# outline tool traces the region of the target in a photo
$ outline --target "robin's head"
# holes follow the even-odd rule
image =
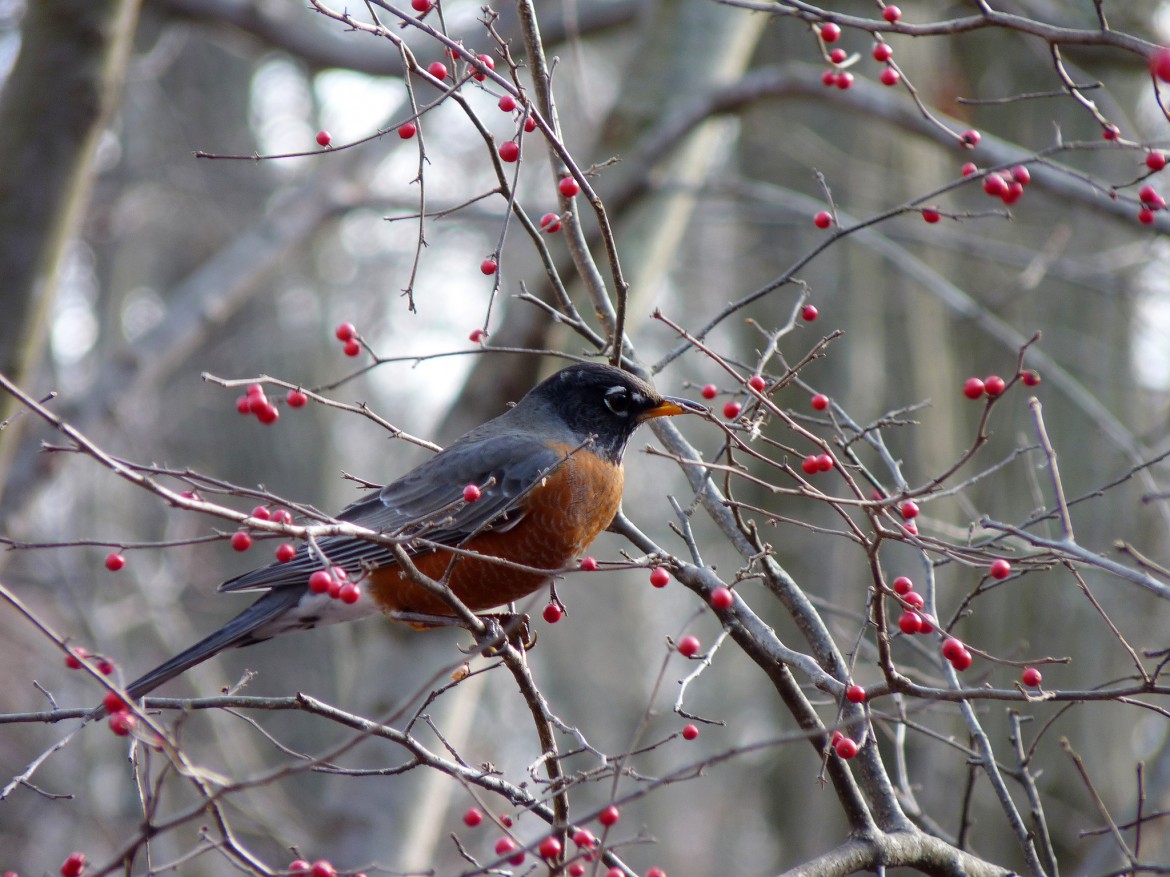
[[[594,450],[614,462],[619,462],[630,438],[640,424],[652,418],[685,413],[700,413],[706,411],[704,407],[688,400],[662,396],[651,385],[630,373],[605,364],[588,363],[570,366],[556,373],[531,390],[518,404],[517,409],[539,408],[552,413],[567,426],[579,442],[590,436],[594,436]]]

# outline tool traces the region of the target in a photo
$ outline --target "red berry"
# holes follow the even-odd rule
[[[728,609],[733,605],[734,600],[734,596],[731,590],[725,587],[721,586],[713,590],[710,595],[710,602],[713,608],[720,611]]]
[[[311,574],[308,581],[308,585],[311,592],[319,594],[328,592],[334,580],[329,571],[325,570],[317,570]]]
[[[236,403],[236,408],[239,414],[247,415],[251,413],[250,406],[250,399],[245,395],[237,398]]]
[[[899,618],[898,623],[899,628],[905,635],[914,635],[920,633],[922,626],[922,618],[918,613],[912,610],[905,610]]]
[[[847,737],[842,736],[835,744],[834,749],[838,757],[844,760],[848,760],[854,758],[858,752],[858,747],[855,741]]]
[[[312,864],[310,872],[310,877],[336,877],[336,870],[328,860],[318,860]]]
[[[1009,562],[1006,559],[1000,558],[994,561],[990,567],[990,573],[992,577],[1001,580],[1006,578],[1010,575],[1012,570]]]
[[[507,814],[502,814],[499,818],[500,824],[507,828],[511,828],[513,824],[513,821],[511,816]]]
[[[285,524],[291,523],[293,519],[291,513],[286,509],[277,509],[272,512],[272,520],[274,523]]]
[[[926,613],[919,613],[921,621],[919,628],[919,634],[929,634],[933,632],[937,623],[933,615]]]
[[[1151,210],[1147,208],[1142,208],[1137,215],[1140,223],[1149,225],[1154,223],[1156,218],[1155,213]]]
[[[1104,140],[1111,141],[1116,141],[1120,136],[1120,130],[1116,125],[1108,124],[1103,128],[1102,135]]]
[[[879,74],[879,79],[884,86],[891,87],[897,85],[901,78],[901,76],[897,70],[892,67],[887,67]]]
[[[821,81],[825,86],[830,87],[834,86],[836,84],[837,76],[837,71],[831,69],[825,71],[822,75]]]
[[[911,579],[905,576],[898,576],[893,583],[893,589],[897,595],[905,595],[913,591],[913,584]]]
[[[802,460],[801,467],[806,474],[814,474],[819,471],[819,467],[817,455],[808,455]]]
[[[60,868],[61,877],[79,877],[84,871],[87,864],[87,859],[84,853],[80,852],[74,852],[69,855]]]
[[[549,836],[543,839],[538,848],[539,855],[546,860],[555,858],[560,856],[562,852],[562,844],[557,838]]]
[[[847,687],[845,694],[847,700],[852,703],[858,704],[866,701],[866,693],[864,687],[854,684]]]
[[[1011,170],[1012,178],[1023,186],[1027,186],[1031,180],[1030,170],[1026,166],[1020,165],[1016,165]]]
[[[562,226],[561,220],[558,214],[552,213],[546,213],[541,217],[540,224],[541,229],[549,234],[553,234],[559,232]]]
[[[918,535],[918,527],[914,521],[908,521],[903,524],[903,527],[908,534],[914,535]]]
[[[766,381],[761,375],[753,375],[748,383],[750,387],[758,392],[762,392],[766,387]]]
[[[667,877],[666,872],[660,868],[656,867],[652,867],[645,872],[645,877]]]
[[[924,607],[925,599],[920,593],[912,590],[903,595],[903,602],[911,608],[918,611]]]
[[[440,80],[444,80],[447,78],[448,72],[446,65],[439,61],[435,61],[430,64],[427,69],[431,76]]]
[[[838,89],[843,90],[850,88],[854,80],[853,74],[846,72],[842,72],[837,75],[835,84]]]
[[[112,733],[118,736],[129,736],[133,731],[136,725],[136,718],[131,714],[127,712],[118,712],[109,716],[107,723],[109,728]]]
[[[404,140],[412,139],[415,136],[417,129],[416,125],[412,122],[407,122],[398,127],[397,132],[400,138]]]
[[[942,644],[941,651],[944,658],[953,663],[962,653],[966,651],[965,645],[959,639],[952,637],[948,637]]]
[[[1160,48],[1151,55],[1150,60],[1150,72],[1159,79],[1165,82],[1170,82],[1170,48]]]
[[[114,663],[105,658],[99,658],[97,662],[97,668],[100,673],[107,676],[112,675],[115,669],[116,669]]]
[[[129,706],[123,698],[117,693],[113,691],[107,691],[103,697],[103,705],[108,713],[115,714],[129,711]]]
[[[981,135],[977,130],[971,129],[964,132],[960,135],[960,143],[965,148],[974,148],[981,141]]]
[[[831,736],[830,742],[830,746],[835,747],[837,742],[845,736],[839,729],[834,729]]]
[[[837,41],[841,34],[841,28],[833,22],[829,22],[822,25],[819,31],[821,39],[827,43],[831,43]]]
[[[969,651],[965,647],[951,663],[955,670],[961,672],[967,670],[973,662],[973,658]]]
[[[467,810],[463,815],[463,820],[464,824],[470,827],[475,827],[481,824],[483,820],[483,814],[478,808],[472,807]]]
[[[563,609],[557,603],[551,602],[545,606],[542,615],[545,621],[550,624],[556,624],[563,616]]]
[[[997,173],[992,173],[983,178],[982,187],[987,195],[994,197],[1001,197],[1008,192],[1008,184],[1004,177]]]
[[[1005,205],[1013,205],[1023,194],[1023,185],[1018,182],[1013,180],[1007,184],[1007,189],[1001,197],[1001,199]]]
[[[355,338],[357,334],[355,326],[351,323],[341,323],[336,328],[335,335],[339,341],[347,342]],[[253,395],[250,391],[248,395]]]
[[[596,571],[598,568],[598,563],[594,557],[590,556],[586,556],[581,559],[579,566],[582,571]]]
[[[308,396],[303,392],[299,390],[290,390],[286,397],[286,401],[290,408],[300,408],[305,406],[308,401]]]
[[[486,332],[482,329],[477,328],[469,334],[469,339],[474,343],[480,343],[486,336]]]
[[[411,5],[414,10],[423,13],[427,12],[432,8],[431,0],[411,0]]]
[[[362,348],[360,344],[357,340],[352,340],[345,342],[343,349],[346,356],[351,357],[356,357],[362,352]]]
[[[614,805],[610,805],[601,811],[598,818],[599,823],[606,827],[610,827],[616,824],[620,818],[620,809]]]
[[[498,153],[502,161],[509,163],[517,161],[519,157],[520,151],[519,145],[515,142],[510,140],[501,143],[498,149]]]
[[[586,870],[586,865],[580,861],[574,861],[569,866],[568,871],[569,877],[584,877]]]
[[[475,502],[481,498],[482,492],[478,486],[474,484],[468,484],[463,488],[462,495],[464,501],[470,503]]]
[[[820,454],[816,458],[818,472],[826,472],[832,470],[835,464],[835,462],[831,456],[827,454]]]
[[[682,737],[686,740],[690,741],[696,739],[700,733],[699,728],[693,724],[687,724],[682,730]]]
[[[262,391],[257,394],[249,394],[249,412],[259,416],[270,404]]]
[[[1036,667],[1026,667],[1021,676],[1021,680],[1025,686],[1032,687],[1039,687],[1042,682],[1042,674]]]
[[[984,382],[980,379],[972,377],[965,382],[963,389],[963,393],[968,399],[976,400],[984,396],[985,388]]]
[[[494,60],[489,55],[483,54],[479,54],[476,59],[488,70],[495,70]],[[472,74],[474,79],[481,82],[487,79],[487,73],[481,70],[477,70]]]
[[[516,109],[517,104],[515,98],[509,94],[505,94],[499,98],[498,104],[499,110],[509,113]]]
[[[516,843],[510,838],[505,836],[498,839],[494,846],[494,850],[497,856],[503,857],[513,853],[516,849]]]
[[[532,133],[536,129],[537,125],[535,118],[530,116],[525,119],[523,127],[526,133]]]
[[[997,375],[992,375],[983,380],[986,394],[990,397],[996,397],[1003,393],[1006,388],[1006,381]]]
[[[730,401],[725,404],[723,408],[723,414],[726,420],[733,420],[738,417],[743,407],[738,402]]]
[[[894,23],[900,19],[902,12],[898,6],[894,5],[889,5],[884,8],[882,14],[884,19],[889,23]]]
[[[330,145],[332,138],[329,132],[323,130],[316,133],[316,141],[319,146],[326,147]]]
[[[1167,157],[1165,153],[1158,151],[1152,151],[1146,155],[1145,162],[1146,166],[1152,171],[1160,171],[1166,167],[1167,161]]]
[[[259,520],[270,520],[271,516],[270,510],[266,506],[261,505],[254,507],[250,513],[250,516]]]
[[[692,635],[685,635],[678,641],[677,646],[679,653],[685,657],[689,658],[697,654],[700,648],[700,641]]]
[[[663,588],[670,582],[670,576],[666,569],[662,567],[655,567],[651,572],[649,579],[652,586],[656,588]]]
[[[964,177],[970,176],[978,172],[978,166],[971,162],[968,162],[961,166],[961,175]]]
[[[941,218],[941,215],[939,211],[933,208],[924,208],[921,212],[922,218],[929,224],[934,224],[939,222]]]
[[[309,862],[303,859],[297,859],[290,863],[288,867],[289,873],[296,875],[303,874],[307,875],[310,871],[311,865]]]
[[[714,399],[718,393],[717,387],[713,384],[707,384],[702,388],[701,393],[702,397],[706,399]]]
[[[296,547],[291,543],[282,543],[275,549],[275,556],[277,561],[283,563],[290,561],[296,555]]]
[[[872,57],[877,61],[883,63],[887,62],[892,57],[893,53],[892,47],[888,43],[879,42],[874,44],[872,51]]]
[[[125,565],[125,558],[121,553],[115,552],[110,552],[105,559],[105,565],[108,570],[114,572],[121,570]]]
[[[232,548],[238,552],[242,552],[248,550],[252,544],[252,538],[247,532],[240,530],[233,534],[230,541]]]
[[[89,652],[82,647],[73,647],[73,652],[77,655],[72,654],[68,654],[65,659],[65,664],[68,669],[76,670],[81,668],[82,662],[89,657]]]
[[[1147,184],[1139,190],[1139,200],[1146,206],[1152,209],[1160,209],[1165,207],[1166,203],[1164,199],[1156,190],[1152,185]]]
[[[590,830],[586,829],[579,829],[573,834],[572,839],[575,845],[579,848],[592,848],[596,846],[597,842],[596,838]]]
[[[576,179],[570,176],[566,176],[561,178],[558,184],[558,188],[560,192],[564,197],[569,198],[575,197],[580,191],[580,186]]]
[[[257,417],[260,422],[266,425],[270,425],[279,420],[280,414],[278,409],[270,403],[266,403],[262,409],[257,413]]]
[[[336,597],[346,604],[351,605],[355,603],[360,599],[361,595],[360,587],[356,584],[351,582],[347,582],[338,589]]]
[[[818,229],[828,229],[833,223],[833,216],[827,211],[819,211],[814,217],[814,223]]]
[[[801,316],[804,321],[809,322],[815,321],[818,317],[819,313],[816,307],[810,304],[806,304],[801,311]]]
[[[829,405],[829,399],[826,395],[818,393],[812,396],[811,401],[811,407],[815,410],[822,411],[827,409]]]
[[[907,500],[898,508],[903,518],[907,520],[911,520],[918,516],[920,512],[918,505],[913,500]]]
[[[1040,375],[1035,370],[1027,370],[1021,373],[1020,378],[1025,385],[1031,387],[1038,385],[1041,381]]]
[[[848,57],[847,52],[841,48],[834,48],[830,53],[830,61],[835,64],[840,64]]]

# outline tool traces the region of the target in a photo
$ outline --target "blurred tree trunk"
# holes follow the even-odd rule
[[[40,0],[30,4],[22,29],[21,49],[0,101],[0,192],[0,275],[6,279],[0,291],[0,369],[20,383],[35,366],[42,352],[61,268],[89,203],[98,141],[118,102],[141,0]],[[8,460],[18,443],[10,436],[0,447],[0,485],[4,484]],[[16,410],[10,397],[0,400],[0,421]]]

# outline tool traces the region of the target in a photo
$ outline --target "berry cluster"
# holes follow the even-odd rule
[[[311,863],[304,859],[296,859],[289,864],[288,871],[291,875],[303,875],[303,877],[337,877],[337,869],[327,860],[321,859]],[[359,872],[353,877],[366,877],[365,872]]]
[[[566,871],[572,877],[583,877],[587,869],[585,863],[595,862],[602,853],[600,841],[589,829],[577,828],[571,833],[571,839],[577,850],[576,857],[569,862]],[[526,854],[514,837],[507,834],[498,838],[493,845],[494,853],[515,867],[524,864]],[[559,862],[566,851],[561,840],[555,836],[546,836],[537,844],[536,851],[538,856],[547,862],[554,863]],[[613,827],[620,819],[620,811],[615,805],[609,805],[600,812],[597,820],[605,828]],[[483,824],[485,817],[480,808],[472,807],[464,811],[462,822],[471,829]],[[503,813],[499,818],[499,824],[506,829],[512,829],[514,819]],[[666,877],[665,872],[657,868],[652,868],[646,872],[647,877]],[[604,874],[625,877],[625,872],[618,869],[611,869]],[[698,736],[697,728],[687,740]]]
[[[1022,197],[1025,187],[1031,183],[1031,173],[1025,165],[1017,165],[1008,170],[988,173],[983,179],[982,184],[983,190],[988,196],[999,199],[1006,205],[1012,205]],[[969,163],[964,165],[961,171],[964,176],[971,176],[979,171],[975,165]]]
[[[1139,221],[1144,224],[1152,224],[1155,219],[1155,212],[1166,208],[1166,201],[1155,189],[1151,184],[1145,184],[1139,191],[1139,199],[1142,205],[1138,215]]]
[[[996,375],[992,375],[984,379],[974,377],[968,378],[963,387],[963,393],[968,399],[977,400],[985,395],[990,398],[999,397],[1005,390],[1007,385],[1003,378]]]
[[[963,642],[955,637],[948,637],[943,642],[941,652],[944,658],[949,661],[954,669],[959,672],[967,670],[972,664],[972,655]]]
[[[904,610],[898,620],[898,628],[906,635],[930,634],[934,632],[937,623],[934,617],[928,613],[922,612],[925,602],[924,598],[914,590],[912,580],[905,576],[898,576],[892,584],[893,590],[899,598]]]
[[[108,691],[103,698],[103,704],[109,716],[107,720],[108,726],[112,733],[118,736],[128,736],[134,731],[137,721],[131,711],[128,703],[116,692]]]
[[[356,329],[352,323],[345,322],[338,325],[335,330],[335,336],[343,345],[343,349],[346,356],[355,357],[361,353],[362,347],[361,341]]]
[[[848,58],[848,54],[844,48],[836,47],[829,51],[828,56],[833,66],[822,75],[822,81],[825,86],[845,90],[851,87],[854,81],[854,75],[841,68]],[[901,75],[891,62],[893,51],[891,46],[879,38],[870,51],[874,60],[885,65],[879,76],[879,82],[888,87],[895,86],[901,81]],[[821,25],[817,30],[818,35],[823,44],[832,44],[837,42],[842,34],[841,28],[833,22],[828,22]],[[897,6],[891,5],[883,8],[883,19],[892,24],[900,19],[901,11]]]
[[[803,472],[810,475],[818,473],[831,471],[835,465],[834,459],[828,454],[810,454],[802,460],[801,467]]]
[[[267,425],[275,423],[280,417],[279,409],[267,399],[263,386],[259,384],[253,383],[248,386],[245,395],[238,397],[236,401],[236,410],[243,415],[255,415],[260,422]]]
[[[843,760],[849,760],[855,757],[859,750],[857,742],[846,736],[840,730],[835,730],[832,735],[830,744],[837,756]]]
[[[73,646],[73,654],[67,655],[64,661],[66,668],[73,670],[80,670],[83,662],[93,662],[97,670],[103,675],[110,676],[116,668],[115,664],[109,659],[99,655],[94,655],[82,646]]]
[[[325,594],[334,599],[338,599],[347,604],[356,603],[361,597],[361,591],[359,583],[348,580],[348,573],[344,568],[335,566],[330,569],[321,569],[314,572],[309,578],[308,586],[312,593]]]

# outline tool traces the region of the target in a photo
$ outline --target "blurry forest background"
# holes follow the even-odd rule
[[[995,408],[989,443],[959,481],[1038,441],[1027,395],[1038,395],[1069,499],[1102,491],[1074,507],[1079,544],[1127,564],[1116,540],[1170,565],[1166,463],[1134,469],[1170,450],[1170,221],[1139,224],[1136,185],[1147,149],[1170,143],[1142,52],[1108,45],[1062,44],[1062,65],[1097,112],[1064,93],[1047,40],[1006,26],[924,35],[885,33],[905,82],[881,86],[870,33],[846,25],[839,44],[857,57],[849,90],[821,84],[828,63],[809,21],[700,0],[571,0],[537,5],[564,144],[606,204],[630,290],[626,330],[643,364],[659,362],[680,340],[652,311],[695,331],[831,239],[811,221],[830,191],[844,228],[955,183],[928,202],[946,215],[929,225],[915,208],[825,246],[796,276],[715,326],[706,342],[750,373],[806,291],[820,319],[794,322],[764,372],[778,378],[829,333],[844,333],[772,399],[813,431],[834,435],[833,421],[807,407],[810,392],[823,392],[862,425],[897,411],[883,435],[911,485],[925,485],[970,446],[984,405],[961,395],[967,376],[1014,375],[1021,344],[1041,331],[1024,362],[1044,379],[1035,389],[1016,386]],[[200,379],[272,376],[372,410],[399,428],[442,444],[496,413],[565,360],[489,348],[597,352],[519,294],[552,300],[540,256],[513,219],[495,278],[479,270],[496,248],[507,206],[498,194],[444,214],[497,186],[490,151],[462,108],[446,100],[418,121],[427,155],[393,130],[412,116],[399,50],[292,1],[260,0],[1,0],[0,26],[0,370],[116,457],[204,473],[334,511],[360,495],[345,473],[376,483],[396,477],[427,454],[362,416],[311,403],[269,427],[235,413],[238,391]],[[16,543],[93,543],[0,552],[0,581],[56,633],[113,659],[128,680],[212,629],[244,605],[214,586],[271,556],[271,540],[242,555],[206,537],[235,525],[164,505],[81,454],[40,452],[65,440],[4,395],[0,439],[0,535]],[[718,720],[692,742],[673,737],[632,763],[643,778],[737,751],[684,783],[662,786],[623,805],[623,838],[656,839],[621,849],[630,867],[686,875],[778,873],[837,845],[849,828],[814,751],[802,740],[741,750],[799,730],[759,669],[728,645],[688,692],[688,710]],[[664,740],[685,724],[670,708],[689,666],[666,643],[690,631],[709,646],[721,627],[703,601],[676,582],[659,592],[639,569],[568,576],[558,589],[569,615],[554,627],[539,620],[543,596],[528,603],[540,641],[527,658],[553,710],[607,754]],[[473,799],[455,780],[421,768],[395,777],[305,772],[236,793],[226,806],[239,839],[274,869],[300,853],[371,873],[473,871],[448,834],[489,862],[491,842],[458,821]],[[1170,809],[1170,726],[1161,709],[1109,703],[973,703],[991,742],[1011,762],[1009,707],[1026,713],[1049,828],[1063,874],[1107,874],[1128,865],[1105,820],[1059,739],[1067,737],[1118,823],[1137,816],[1139,761],[1147,812]],[[243,694],[276,697],[302,691],[368,718],[416,708],[433,675],[458,664],[467,635],[371,622],[303,634],[217,657],[158,693],[207,697],[256,670]],[[0,803],[0,869],[53,874],[74,848],[106,866],[144,818],[126,740],[89,726]],[[898,753],[899,799],[918,824],[1008,869],[1029,870],[995,795],[947,739],[969,742],[955,704],[884,698],[878,744]],[[963,639],[1001,657],[1071,656],[1043,669],[1047,687],[1086,689],[1134,676],[1134,661],[1059,564],[989,592],[962,626]],[[760,519],[761,535],[848,652],[859,639],[873,572],[826,502],[775,495],[741,481],[735,498],[821,529]],[[475,675],[425,709],[460,756],[521,783],[541,750],[510,675]],[[351,733],[307,714],[201,710],[182,723],[183,750],[208,771],[238,779],[292,761],[276,744],[319,753]],[[103,690],[7,602],[0,606],[0,715],[97,704]],[[920,530],[957,544],[980,537],[980,516],[1017,523],[1053,503],[1045,458],[1030,451],[954,494],[924,502]],[[626,514],[660,545],[689,560],[668,495],[688,507],[695,493],[677,464],[642,451],[654,438],[643,430],[627,455]],[[1170,42],[1170,10],[1157,1],[990,4],[1042,24],[1093,32],[1104,9],[1111,27],[1149,45]],[[1166,648],[1170,607],[1158,595],[1087,569],[1097,600],[1137,651]],[[655,375],[660,391],[696,398],[704,383],[721,387],[714,409],[747,396],[711,359],[691,349]],[[73,720],[0,725],[1,785],[78,724]],[[540,134],[526,136],[516,195],[530,217],[564,210]],[[1031,160],[1058,141],[1080,145],[1031,164],[1033,182],[1010,212],[958,171]],[[425,19],[478,53],[491,51],[480,3],[446,0]],[[460,91],[497,143],[514,135],[518,120],[496,108],[499,86],[468,81]],[[161,835],[127,873],[144,874],[201,846],[198,821]],[[736,589],[786,643],[802,649],[799,629],[755,577]],[[375,7],[349,2],[347,12],[367,23],[374,9],[426,67],[443,48]],[[744,560],[696,514],[702,557],[729,583]],[[949,618],[980,573],[947,563],[937,569],[940,616]],[[904,24],[979,15],[979,2],[903,2]],[[404,763],[401,751],[371,740],[344,756],[345,767],[377,771]],[[638,781],[606,778],[574,787],[575,812],[589,813]],[[560,235],[542,236],[582,314],[597,327]],[[709,461],[726,441],[718,425],[694,417],[676,425]],[[920,575],[935,555],[898,543],[884,556],[890,574]],[[385,363],[344,357],[332,330],[350,320]],[[1009,690],[1019,670],[978,660],[964,681]],[[1145,826],[1141,859],[1170,862],[1164,819]],[[501,3],[495,28],[526,59],[516,7]],[[626,539],[606,533],[591,551],[601,561],[642,556]],[[229,874],[232,865],[210,851],[176,868],[183,875]],[[854,676],[865,686],[881,682],[873,650],[861,647]],[[881,22],[880,4],[834,2],[831,12]],[[195,151],[237,156],[313,153],[271,161],[199,159]],[[197,799],[177,781],[161,801],[168,810]],[[832,696],[807,688],[829,727],[837,710]],[[528,842],[548,829],[530,814],[515,829]],[[441,93],[416,73],[412,85],[421,106]],[[419,166],[425,182],[425,247],[419,251]],[[941,123],[928,122],[903,87],[907,79]],[[127,568],[108,573],[102,558],[124,545]],[[576,198],[585,234],[597,231],[588,203]],[[979,147],[961,149],[955,132],[980,130]],[[1121,129],[1121,143],[1102,139],[1103,121]],[[771,420],[776,440],[808,450]],[[1032,531],[1059,538],[1051,518]],[[482,791],[490,810],[516,813]]]

